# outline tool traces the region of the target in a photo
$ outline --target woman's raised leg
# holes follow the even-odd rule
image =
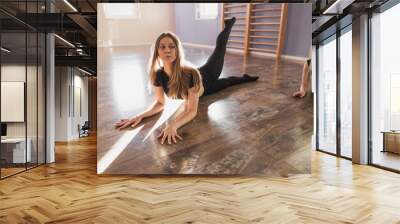
[[[216,42],[216,46],[213,52],[210,56],[205,64],[199,68],[199,70],[203,77],[207,82],[211,82],[217,80],[221,74],[224,62],[224,58],[229,35],[234,24],[236,20],[235,16],[232,18],[224,21],[225,25],[224,29],[221,32],[218,36]]]

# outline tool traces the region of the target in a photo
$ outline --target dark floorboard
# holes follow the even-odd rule
[[[153,101],[147,89],[147,62],[149,54],[149,46],[135,47],[99,48],[98,81],[98,162],[98,168],[102,173],[121,174],[227,174],[254,175],[284,175],[310,172],[310,158],[311,138],[313,127],[313,101],[311,93],[302,100],[291,97],[291,93],[297,89],[301,78],[302,65],[282,59],[279,63],[272,59],[249,57],[245,63],[241,55],[227,54],[222,76],[239,75],[246,73],[259,75],[260,79],[256,82],[234,86],[212,95],[201,97],[197,117],[179,130],[184,140],[175,145],[160,145],[153,132],[144,142],[145,137],[160,116],[148,119],[134,138],[135,130],[119,131],[114,129],[113,125],[118,119],[134,115],[144,109]],[[206,60],[211,51],[193,48],[185,48],[186,58],[196,66],[202,65]]]

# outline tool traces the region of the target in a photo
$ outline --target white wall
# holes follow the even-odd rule
[[[77,128],[78,124],[81,126],[83,125],[85,121],[88,121],[88,77],[86,76],[84,77],[80,75],[81,73],[76,74],[76,70],[75,72],[74,79],[73,87],[74,85],[74,97],[73,95],[74,101],[71,105],[74,104],[74,106],[72,109],[73,113],[72,114],[71,125],[72,129],[71,132],[72,138],[77,138],[79,137],[79,133]]]
[[[120,19],[118,20],[106,19],[104,13],[104,3],[98,3],[97,6],[98,11],[97,20],[98,28],[97,33],[98,47],[115,46],[137,45],[142,44],[149,44],[154,42],[154,41],[161,32],[170,31],[175,32],[175,25],[174,4],[153,4],[139,3],[141,17],[138,19]],[[136,4],[134,3],[113,3],[116,4]]]
[[[36,114],[31,112],[36,110],[36,88],[31,88],[29,87],[36,86],[36,80],[33,79],[32,75],[36,76],[36,67],[30,66],[25,67],[25,65],[1,65],[1,81],[15,81],[26,82],[25,78],[26,74],[26,68],[29,82],[29,86],[27,95],[28,96],[27,103],[28,110],[27,117],[29,123],[28,126],[28,138],[30,133],[34,133],[32,132],[36,130]],[[25,122],[7,122],[7,137],[25,137]],[[6,110],[8,108],[1,108],[2,110]],[[35,124],[32,124],[33,121]],[[30,103],[35,102],[32,104]]]
[[[80,122],[83,123],[88,120],[88,81],[88,77],[86,76],[75,75],[75,86],[81,88],[82,94],[81,92],[82,99],[81,97],[82,103],[81,101],[82,109],[82,116],[80,116]]]
[[[69,110],[68,112],[69,105],[68,101],[69,99],[68,90],[70,82],[69,69],[68,67],[56,67],[55,70],[55,141],[68,141],[68,124]]]
[[[55,96],[55,141],[67,141],[79,138],[78,128],[78,124],[83,125],[88,119],[88,77],[85,76],[79,71],[70,67],[56,67]],[[76,105],[81,105],[82,113],[79,112],[79,107]],[[78,91],[80,90],[80,98]]]

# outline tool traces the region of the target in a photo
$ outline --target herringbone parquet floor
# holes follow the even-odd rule
[[[352,165],[350,161],[336,158],[332,156],[317,152],[312,152],[312,175],[293,175],[288,178],[280,177],[185,176],[96,176],[96,142],[94,136],[83,140],[64,144],[57,144],[57,163],[40,167],[7,179],[0,181],[0,223],[152,223],[222,223],[372,223],[400,223],[400,175],[367,166]]]

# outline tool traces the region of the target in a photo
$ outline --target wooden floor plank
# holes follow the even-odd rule
[[[194,120],[178,130],[184,140],[175,145],[160,144],[156,137],[157,133],[151,133],[149,138],[145,138],[156,123],[159,115],[147,120],[141,129],[118,131],[112,126],[121,118],[130,117],[146,109],[154,100],[145,87],[148,80],[147,67],[150,46],[125,47],[100,48],[99,52],[98,103],[98,154],[100,173],[109,174],[230,174],[253,175],[281,175],[305,173],[310,173],[310,149],[313,124],[313,98],[312,93],[300,100],[293,98],[291,94],[297,89],[301,80],[302,64],[283,60],[276,62],[274,58],[260,58],[248,56],[245,61],[241,55],[227,53],[221,77],[240,76],[245,73],[259,76],[259,81],[233,86],[217,93],[200,98],[198,113]],[[186,59],[198,67],[206,61],[212,51],[191,47],[185,47]],[[121,144],[121,139],[129,138],[131,132],[132,138],[127,145]],[[102,165],[110,155],[115,155],[107,165]]]

